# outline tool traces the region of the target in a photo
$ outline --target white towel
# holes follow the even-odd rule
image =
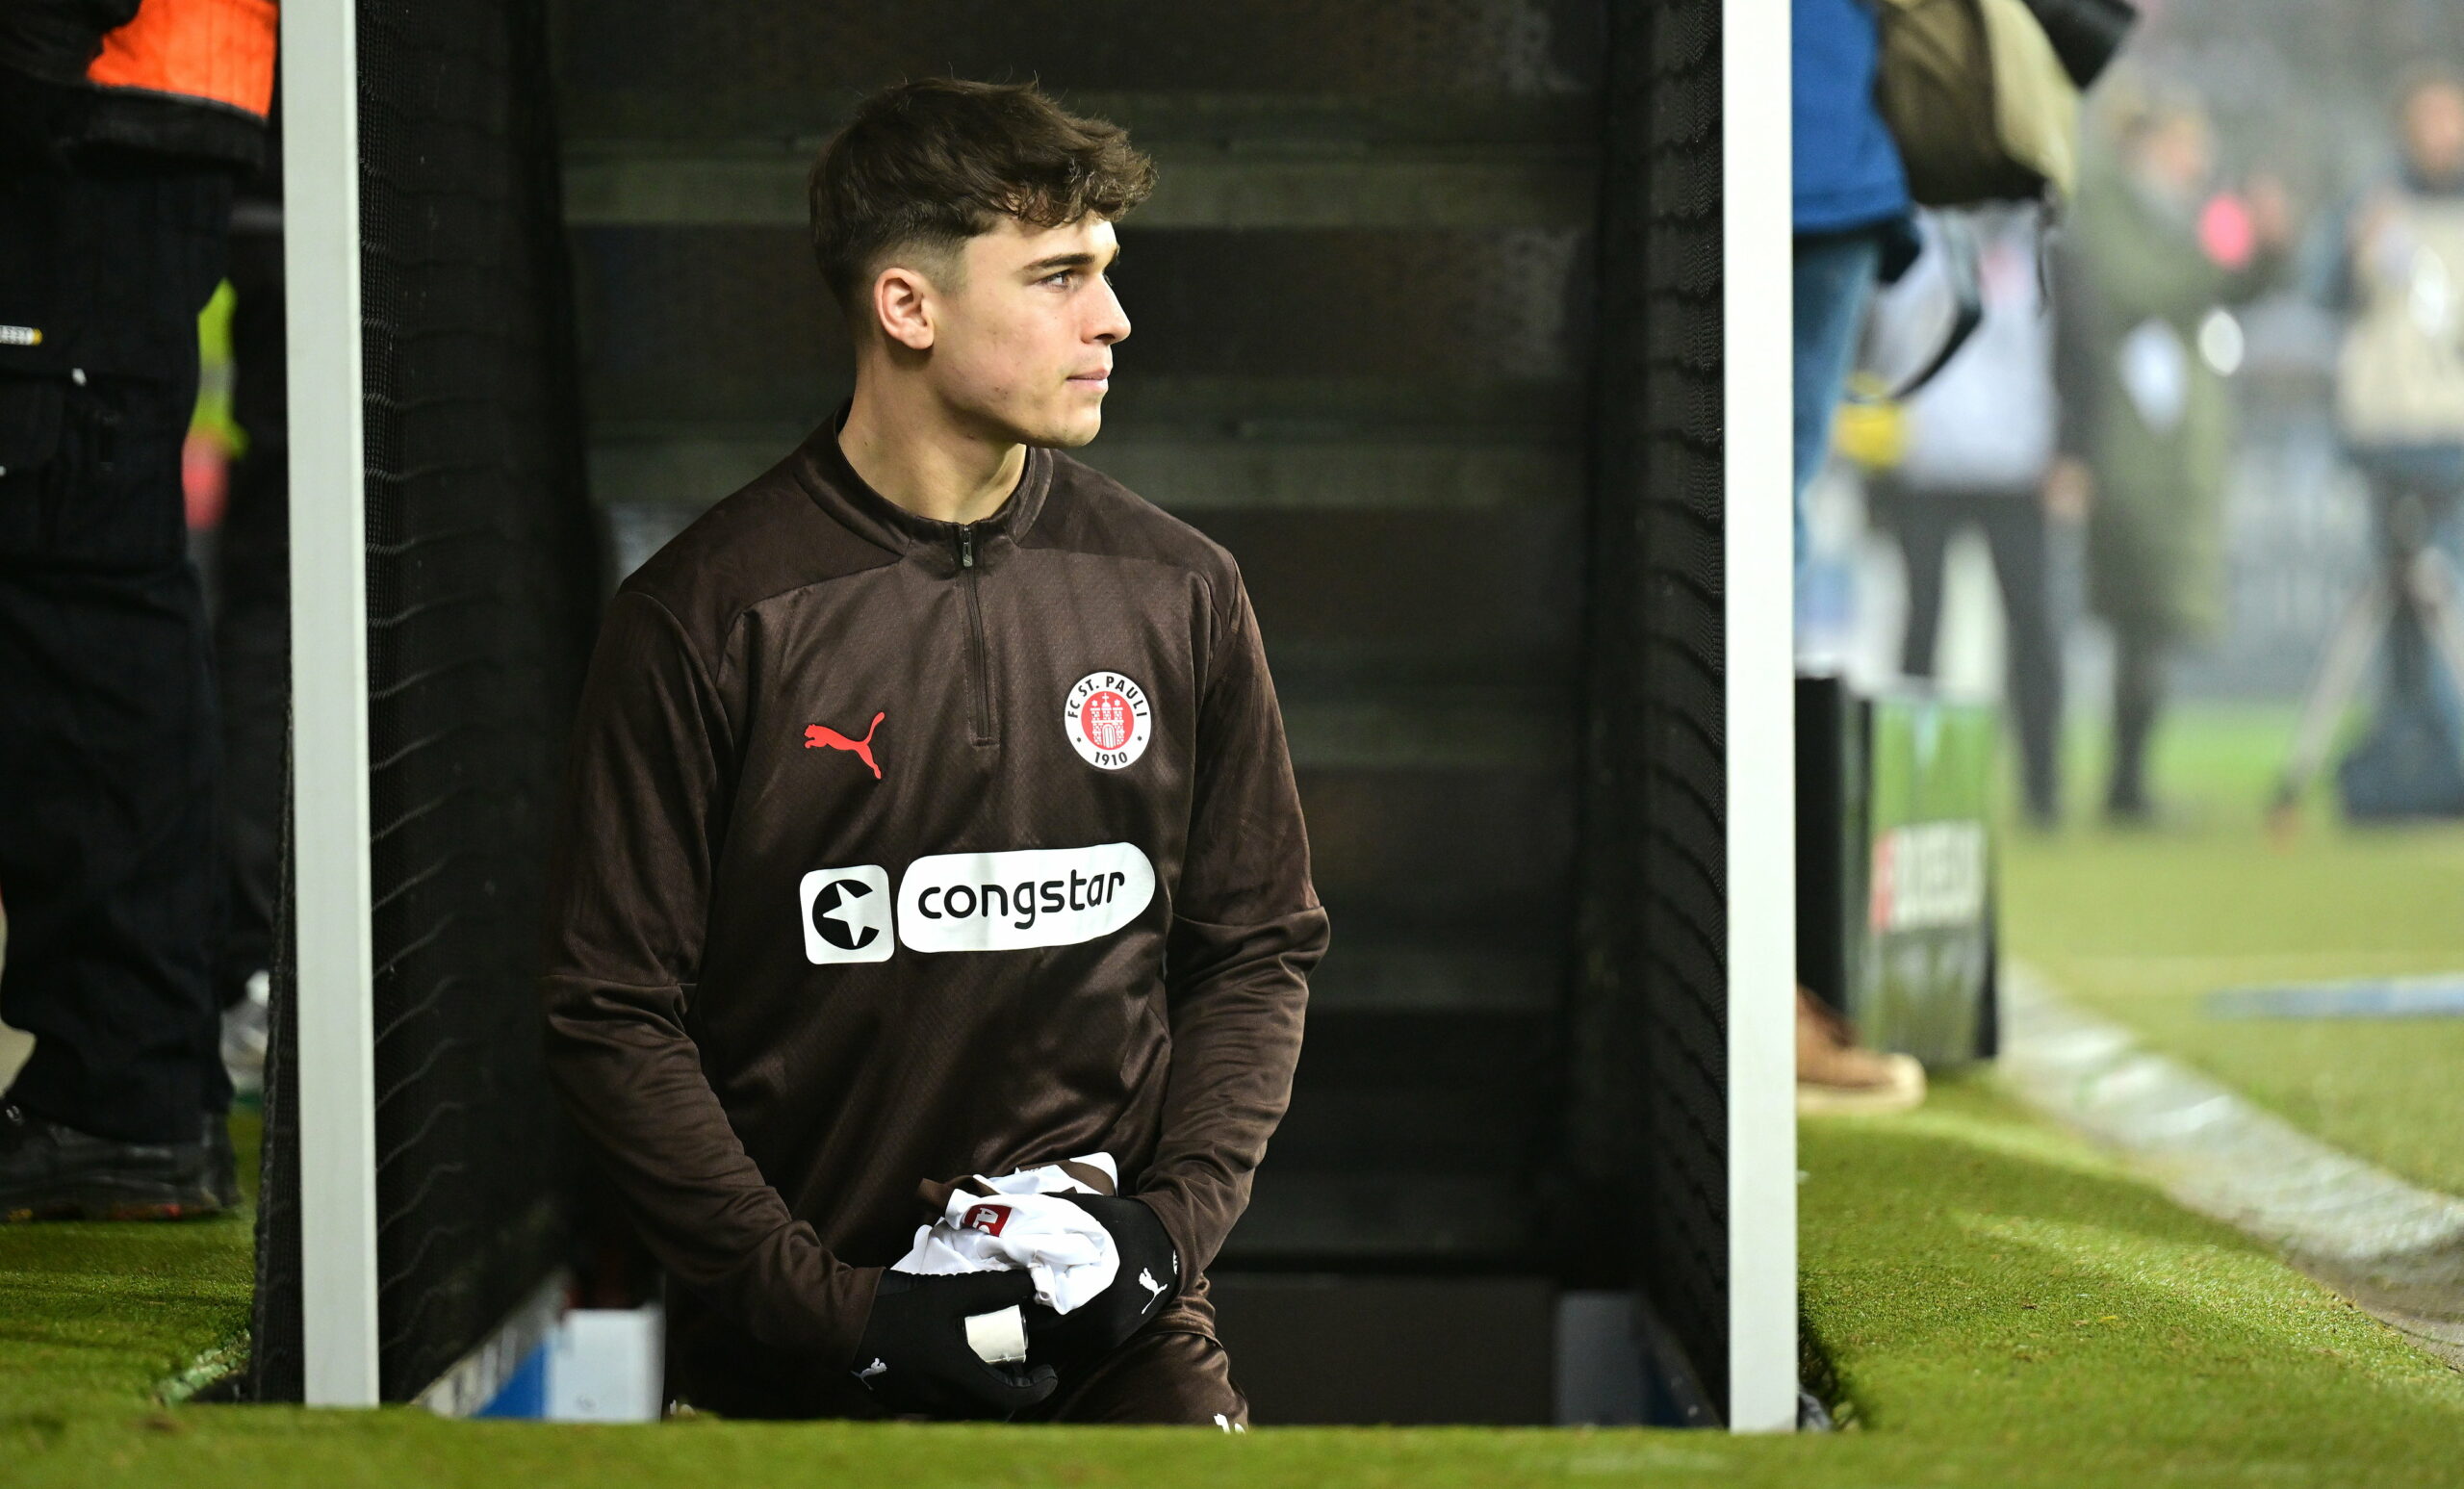
[[[941,1219],[918,1227],[911,1249],[891,1270],[919,1274],[940,1274],[1023,1268],[1030,1273],[1038,1300],[1065,1315],[1109,1288],[1118,1274],[1119,1256],[1109,1232],[1066,1194],[1100,1193],[1053,1165],[992,1178],[976,1176],[990,1195],[953,1191]],[[1109,1153],[1094,1153],[1070,1161],[1097,1168],[1117,1183],[1117,1168]]]

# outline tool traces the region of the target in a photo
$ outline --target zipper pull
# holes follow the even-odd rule
[[[960,558],[962,568],[972,569],[975,565],[972,539],[972,524],[961,526],[959,533]]]

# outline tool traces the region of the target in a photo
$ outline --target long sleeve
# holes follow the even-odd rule
[[[1249,599],[1235,575],[1221,616],[1199,708],[1196,780],[1189,839],[1166,956],[1171,1050],[1161,1138],[1154,1163],[1138,1186],[1138,1195],[1155,1209],[1181,1252],[1185,1280],[1204,1271],[1246,1206],[1254,1171],[1287,1106],[1301,1041],[1309,975],[1328,945],[1328,922],[1311,885],[1307,841],[1279,711]]]
[[[55,84],[78,84],[96,56],[107,34],[132,21],[141,8],[140,0],[19,0],[0,10],[0,65]]]
[[[649,1245],[673,1277],[767,1346],[812,1354],[818,1366],[834,1367],[855,1354],[877,1272],[841,1264],[756,1168],[707,1080],[684,1020],[702,953],[706,914],[732,770],[727,711],[706,667],[671,613],[652,597],[627,592],[614,601],[603,629],[578,721],[548,896],[543,1000],[548,1067],[569,1112],[626,1198]]]
[[[2129,185],[2118,180],[2108,183],[2104,199],[2092,202],[2083,193],[2079,211],[2079,233],[2084,244],[2084,267],[2093,277],[2099,292],[2123,325],[2150,319],[2165,320],[2189,332],[2215,306],[2244,304],[2272,289],[2283,273],[2286,252],[2274,245],[2257,250],[2239,269],[2220,264],[2201,248],[2194,226],[2161,217],[2157,209],[2131,200]]]

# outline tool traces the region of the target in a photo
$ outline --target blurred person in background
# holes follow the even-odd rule
[[[2008,691],[2020,749],[2025,809],[2032,824],[2051,828],[2058,820],[2062,657],[2048,572],[2050,474],[2054,463],[2059,404],[2054,382],[2054,333],[2040,291],[2041,216],[2035,205],[2005,205],[1963,215],[1976,237],[1983,320],[1948,366],[1900,406],[1895,456],[1878,471],[1869,492],[1874,520],[1896,538],[1907,563],[1908,608],[1900,670],[1912,679],[1934,677],[1948,542],[1963,527],[1980,529],[1989,549],[2001,589],[2006,625]],[[1878,299],[1871,335],[1873,356],[1884,367],[1917,366],[1940,336],[1933,311],[1945,294],[1941,254],[1929,251],[1903,281]],[[1941,231],[1928,219],[1928,239]]]
[[[2323,228],[2325,265],[2322,299],[2348,321],[2337,373],[2338,424],[2349,454],[2369,485],[2374,523],[2390,578],[2402,583],[2412,555],[2451,526],[2464,480],[2464,74],[2429,65],[2405,80],[2395,112],[2400,154],[2388,177],[2362,193],[2356,205]],[[2464,812],[2464,740],[2452,686],[2438,680],[2421,612],[2400,605],[2388,622],[2384,689],[2373,727],[2339,772],[2348,809],[2360,815]]]
[[[2087,510],[2089,605],[2111,626],[2115,649],[2113,756],[2104,810],[2114,822],[2143,823],[2154,817],[2146,778],[2147,750],[2162,709],[2170,653],[2185,641],[2214,635],[2223,620],[2223,497],[2236,434],[2231,398],[2212,347],[2220,307],[2252,299],[2274,279],[2291,231],[2290,208],[2279,185],[2256,181],[2246,199],[2214,193],[2215,136],[2203,103],[2187,91],[2115,79],[2100,114],[2110,143],[2088,141],[2072,225],[2063,237],[2057,312],[2057,382],[2062,396],[2061,460],[2047,480],[2047,500],[2054,511]]]
[[[1868,0],[1792,0],[1793,258],[1793,545],[1796,590],[1802,592],[1808,547],[1806,494],[1828,450],[1832,425],[1875,284],[1903,270],[1916,244],[1903,164],[1872,98],[1879,50],[1877,21]],[[1840,1017],[1800,988],[1797,1017],[1797,1085],[1800,1108],[1901,1110],[1922,1101],[1925,1080],[1915,1061],[1863,1050]]]
[[[10,957],[0,976],[0,1017],[36,1040],[0,1110],[0,1219],[153,1219],[206,1213],[237,1203],[213,968],[217,915],[217,719],[201,592],[187,552],[181,451],[198,392],[198,316],[220,277],[235,172],[260,161],[273,81],[275,5],[266,0],[18,0],[0,12],[0,888],[10,908]]]
[[[1793,483],[1795,565],[1801,580],[1807,554],[1806,494],[1828,450],[1831,429],[1875,284],[1902,272],[1917,247],[1905,172],[1895,144],[1873,101],[1880,44],[1876,18],[1868,0],[1792,0],[1793,258],[1794,317]]]

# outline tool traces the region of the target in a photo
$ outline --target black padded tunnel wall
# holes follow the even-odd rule
[[[1590,539],[1582,975],[1572,1019],[1576,1165],[1590,1184],[1627,1206],[1606,1229],[1636,1242],[1635,1282],[1695,1373],[1692,1383],[1720,1416],[1728,1414],[1730,1330],[1727,798],[1723,420],[1724,295],[1721,7],[1717,0],[1667,0],[1610,9],[1601,224],[1601,306],[1594,412],[1595,501]]]
[[[409,1400],[490,1335],[563,1261],[564,1151],[540,1063],[534,988],[539,896],[563,743],[596,618],[598,546],[585,493],[543,12],[525,0],[398,0],[357,6],[374,1072],[378,1367],[384,1399]],[[268,1104],[268,1161],[252,1372],[259,1399],[297,1399],[301,1387],[295,1086],[280,1056]]]

